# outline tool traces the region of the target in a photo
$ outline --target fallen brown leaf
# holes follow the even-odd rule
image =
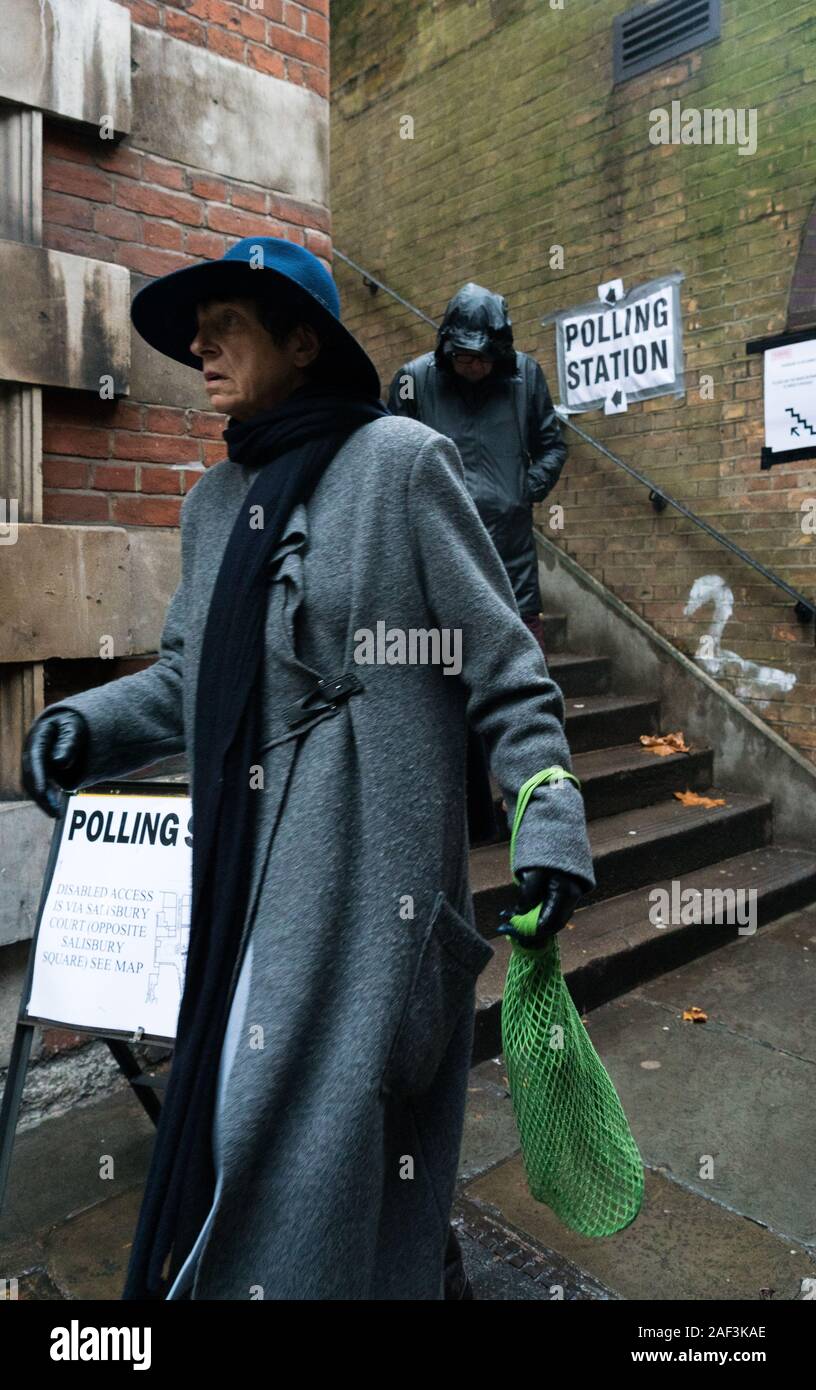
[[[696,1006],[692,1006],[684,1011],[682,1017],[683,1021],[702,1022],[707,1021],[708,1015],[702,1010]]]
[[[687,789],[684,793],[676,791],[673,794],[681,803],[687,806],[697,806],[714,807],[727,805],[725,799],[717,799],[700,795]]]
[[[640,741],[643,746],[659,756],[668,756],[677,752],[689,752],[689,746],[685,743],[683,731],[661,735],[640,735]]]

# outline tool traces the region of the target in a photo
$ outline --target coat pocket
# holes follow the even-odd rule
[[[382,1095],[415,1096],[429,1089],[443,1059],[456,1025],[464,1009],[472,1008],[476,979],[493,955],[495,951],[449,902],[440,891],[436,897],[404,1008],[385,1065],[381,1086]]]

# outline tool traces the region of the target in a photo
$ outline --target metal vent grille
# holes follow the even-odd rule
[[[615,83],[620,82],[657,66],[683,53],[720,37],[720,0],[660,0],[655,4],[637,6],[614,19],[614,63]]]

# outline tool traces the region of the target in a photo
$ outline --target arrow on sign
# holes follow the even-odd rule
[[[617,303],[624,297],[624,284],[622,279],[619,278],[608,282],[604,282],[599,285],[597,289],[598,298],[600,302],[613,305]]]
[[[604,408],[605,414],[618,413],[627,411],[628,407],[628,403],[626,393],[617,387],[615,391],[606,396],[604,403]]]

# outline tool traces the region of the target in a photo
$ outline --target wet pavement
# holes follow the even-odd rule
[[[472,1071],[454,1219],[477,1300],[796,1300],[816,1277],[816,1012],[813,1007],[816,951],[816,908],[807,908],[644,984],[588,1015],[588,1030],[618,1090],[646,1167],[645,1202],[635,1222],[616,1236],[593,1240],[573,1233],[527,1192],[502,1059],[486,1061]],[[119,1299],[154,1130],[125,1081],[113,1095],[21,1133],[15,1145],[9,1188],[0,1221],[0,1272],[21,1299]],[[705,1011],[707,1022],[683,1021],[682,1013],[693,1006]]]
[[[816,1140],[816,908],[807,908],[646,983],[588,1015],[589,1033],[616,1086],[647,1170],[645,1200],[635,1223],[615,1236],[596,1239],[576,1235],[529,1195],[514,1133],[505,1076],[499,1061],[487,1062],[473,1071],[462,1163],[461,1193],[477,1210],[526,1236],[533,1248],[557,1252],[562,1259],[617,1297],[629,1300],[796,1300],[816,1273],[816,1169],[812,1157]],[[695,1006],[708,1016],[705,1022],[684,1021],[683,1012]]]

